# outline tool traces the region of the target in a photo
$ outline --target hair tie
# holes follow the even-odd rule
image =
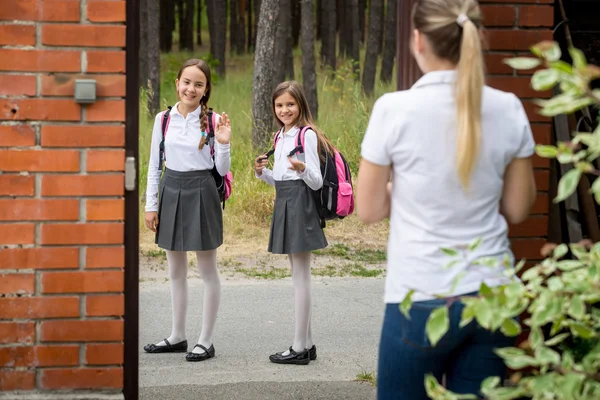
[[[456,20],[456,22],[461,28],[463,27],[465,22],[469,21],[471,19],[464,13],[460,13],[462,14],[459,14]]]

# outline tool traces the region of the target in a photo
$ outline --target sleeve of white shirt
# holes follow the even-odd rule
[[[520,99],[515,96],[514,97],[517,119],[517,128],[520,134],[520,144],[515,155],[515,158],[526,158],[531,157],[534,153],[535,142],[529,121],[527,115]]]
[[[214,143],[215,149],[215,164],[217,170],[221,176],[225,176],[230,170],[231,164],[230,147],[230,143],[226,144],[222,144],[218,142],[215,137]],[[220,121],[220,115],[216,113],[215,126]]]
[[[304,147],[306,169],[301,173],[296,174],[313,190],[319,190],[323,185],[323,180],[320,168],[320,162],[318,154],[317,137],[316,133],[313,130],[309,129],[305,132]]]
[[[152,133],[150,155],[147,178],[146,199],[145,211],[148,212],[158,211],[158,189],[160,180],[161,172],[158,168],[159,162],[159,148],[162,137],[161,129],[162,117],[162,113],[159,113],[156,117]]]
[[[255,171],[255,177],[272,186],[275,186],[275,183],[272,170],[271,170],[267,168],[263,168],[262,173],[259,177]]]
[[[361,145],[361,157],[374,164],[382,166],[388,166],[392,164],[391,157],[387,143],[392,129],[389,119],[389,113],[385,104],[385,95],[376,100],[369,121],[366,132]]]

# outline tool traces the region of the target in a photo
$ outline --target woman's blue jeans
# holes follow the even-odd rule
[[[409,320],[400,312],[398,304],[387,304],[380,341],[377,386],[378,400],[428,400],[425,389],[424,378],[426,374],[431,373],[441,382],[445,374],[447,389],[459,394],[474,394],[480,396],[480,387],[483,380],[490,376],[498,376],[503,380],[506,373],[506,367],[503,362],[492,350],[513,345],[516,338],[505,337],[500,331],[490,332],[482,328],[474,321],[462,328],[458,327],[464,305],[458,299],[451,304],[449,310],[450,323],[448,333],[432,348],[425,331],[426,322],[430,314],[435,308],[446,304],[446,298],[412,303]]]

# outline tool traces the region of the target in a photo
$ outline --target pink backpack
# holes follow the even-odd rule
[[[225,176],[221,176],[217,170],[216,165],[212,168],[211,172],[215,181],[220,200],[223,204],[223,210],[225,207],[225,201],[231,196],[232,190],[232,185],[233,177],[230,170]],[[162,139],[159,146],[159,170],[162,170],[163,161],[166,160],[165,153],[165,146],[164,144],[168,127],[170,120],[170,113],[171,107],[162,114]],[[214,163],[214,143],[215,139],[214,132],[214,127],[216,124],[216,116],[212,108],[209,108],[207,117],[208,127],[208,143],[210,147],[210,153]]]
[[[338,149],[334,148],[334,157],[322,150],[325,161],[322,161],[320,156],[320,167],[323,180],[323,185],[321,189],[313,191],[318,211],[321,221],[321,225],[324,229],[327,220],[336,219],[341,219],[353,213],[354,209],[354,201],[352,179],[350,169],[345,159]],[[309,126],[305,126],[300,128],[296,137],[297,146],[287,156],[304,153],[305,134],[307,130],[312,128]],[[282,133],[282,129],[275,135],[273,150],[267,153],[269,157],[273,153]]]

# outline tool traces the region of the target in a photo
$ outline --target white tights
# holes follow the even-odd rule
[[[294,351],[298,352],[305,349],[309,349],[313,346],[313,342],[311,328],[311,280],[310,257],[310,252],[305,252],[301,253],[295,253],[288,255],[292,269],[292,278],[295,295],[295,335],[292,347]],[[284,354],[288,354],[287,350]]]
[[[221,297],[221,287],[219,274],[217,268],[216,250],[196,251],[198,268],[204,283],[204,295],[201,333],[197,343],[207,348],[212,345],[213,334]],[[188,304],[188,292],[187,273],[188,269],[187,252],[183,251],[166,251],[169,268],[172,304],[172,332],[167,340],[172,344],[178,343],[186,339],[186,320]],[[197,347],[192,351],[199,354],[205,351]],[[163,340],[157,346],[165,345]]]

